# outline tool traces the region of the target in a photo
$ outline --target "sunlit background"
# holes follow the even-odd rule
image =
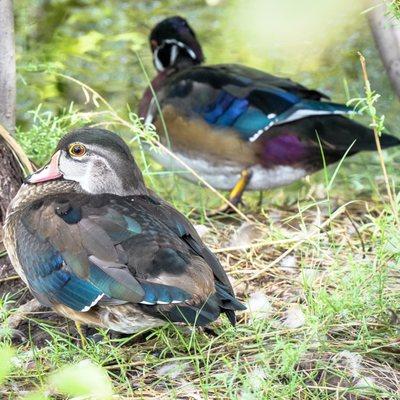
[[[280,75],[289,76],[305,84],[325,91],[338,101],[363,94],[357,50],[366,55],[373,86],[385,99],[380,105],[384,113],[390,115],[388,125],[396,126],[394,97],[374,46],[364,11],[368,7],[363,1],[333,0],[231,0],[136,1],[108,0],[100,2],[89,0],[16,0],[15,5],[17,16],[17,27],[19,79],[19,109],[18,118],[21,124],[30,120],[25,112],[43,102],[52,108],[66,106],[69,101],[81,102],[82,98],[79,89],[52,76],[51,69],[61,70],[65,73],[79,78],[98,90],[117,106],[124,108],[127,103],[134,109],[147,82],[139,65],[136,51],[142,59],[150,76],[154,75],[147,39],[151,27],[164,17],[179,14],[187,18],[196,31],[203,45],[208,63],[234,62],[243,63]],[[43,73],[30,73],[30,69],[43,70]]]
[[[179,14],[187,19],[197,33],[206,57],[206,63],[242,63],[277,75],[289,77],[305,85],[322,91],[332,97],[333,101],[342,102],[365,95],[358,52],[366,57],[372,86],[381,96],[377,106],[379,113],[386,115],[385,126],[388,131],[396,135],[400,121],[397,98],[392,90],[374,43],[367,20],[368,5],[360,0],[178,0],[155,1],[107,0],[100,2],[92,0],[15,0],[16,18],[18,81],[18,123],[21,130],[38,129],[42,131],[33,135],[19,135],[20,142],[24,145],[24,140],[43,140],[39,151],[28,155],[40,164],[49,156],[59,137],[48,134],[49,126],[42,127],[33,125],[33,116],[49,112],[58,116],[73,103],[76,110],[93,110],[93,104],[85,104],[85,98],[79,86],[60,77],[56,71],[77,78],[103,95],[121,115],[126,116],[129,108],[134,112],[148,82],[141,63],[150,78],[155,76],[148,40],[149,31],[159,21],[168,16]],[[337,186],[348,185],[360,191],[371,189],[370,179],[379,171],[378,161],[367,154],[351,158],[346,168],[337,178]],[[180,196],[180,200],[190,207],[191,196],[210,196],[208,191],[175,191],[175,182],[168,177],[160,185],[170,200]],[[308,189],[302,181],[287,188],[274,190],[272,196],[275,202],[288,202],[303,198]],[[162,172],[153,162],[149,170],[146,163],[145,176]],[[35,148],[35,144],[29,143],[24,148]],[[321,176],[317,176],[314,182],[323,182]],[[367,117],[361,117],[365,123],[369,122]],[[395,165],[392,158],[388,163]],[[133,133],[125,132],[128,137]]]

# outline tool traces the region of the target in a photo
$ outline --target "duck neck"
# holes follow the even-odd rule
[[[187,68],[193,67],[200,64],[200,62],[196,60],[195,60],[186,54],[184,54],[180,53],[177,58],[173,66],[172,66],[168,68],[173,70],[173,72],[177,72]]]
[[[170,75],[174,73],[174,68],[169,68],[158,73],[156,77],[152,80],[150,86],[146,90],[140,102],[139,109],[139,116],[142,118],[146,118],[149,106],[153,97],[153,90],[156,94],[160,90],[164,83],[164,82]]]
[[[153,98],[153,91],[156,93],[161,89],[164,84],[165,80],[172,75],[177,73],[183,70],[200,64],[199,62],[196,62],[191,58],[187,56],[179,56],[177,60],[174,65],[169,67],[162,71],[159,71],[155,78],[151,81],[151,85],[147,88],[140,102],[139,107],[139,116],[142,118],[146,118],[147,114],[151,101]]]

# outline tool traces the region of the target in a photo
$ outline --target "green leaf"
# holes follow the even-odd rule
[[[8,346],[1,349],[0,350],[0,386],[9,374],[12,368],[12,365],[11,360],[14,355],[14,350]]]
[[[75,396],[89,396],[94,399],[109,399],[113,393],[111,381],[105,370],[99,366],[95,365],[89,360],[83,360],[77,364],[66,366],[55,373],[49,380],[50,385],[59,392],[66,395]]]
[[[147,42],[147,37],[139,33],[135,32],[127,32],[120,34],[116,35],[109,40],[114,41],[122,41],[129,42],[131,43],[130,47],[133,51],[137,51],[141,49]]]
[[[80,36],[77,40],[76,47],[76,51],[81,54],[91,51],[96,49],[98,44],[104,37],[104,35],[96,31],[92,31],[84,35]]]

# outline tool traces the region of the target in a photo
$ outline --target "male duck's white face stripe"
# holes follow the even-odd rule
[[[158,53],[161,48],[162,47],[157,47],[154,52],[154,61],[156,69],[161,72],[164,71],[165,68],[164,67],[158,56]]]
[[[166,66],[165,67],[159,58],[159,52],[164,46],[168,44],[172,44],[170,59],[170,65],[173,65],[175,62],[179,53],[178,51],[178,47],[185,50],[188,54],[193,60],[197,60],[197,57],[194,51],[190,47],[183,43],[177,40],[173,39],[165,39],[162,44],[155,49],[153,53],[154,59],[154,63],[157,70],[161,72],[165,70]]]
[[[188,46],[182,42],[179,41],[174,39],[166,39],[164,42],[164,43],[169,44],[174,44],[181,48],[185,49],[188,53],[190,57],[194,60],[198,59],[194,51]]]
[[[178,47],[177,45],[173,45],[171,49],[170,60],[170,65],[173,65],[175,62],[177,58],[178,54]]]

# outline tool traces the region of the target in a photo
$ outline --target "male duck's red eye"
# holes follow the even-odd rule
[[[86,152],[86,148],[83,144],[79,143],[74,143],[70,144],[68,149],[70,156],[75,157],[82,157]]]

